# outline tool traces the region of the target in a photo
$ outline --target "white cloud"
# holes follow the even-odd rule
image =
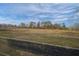
[[[46,17],[54,22],[60,22],[72,19],[71,16],[75,14],[73,14],[72,14],[76,9],[75,10],[76,5],[70,4],[14,4],[16,5],[12,4],[14,5],[9,4],[11,5],[7,5],[6,4],[7,8],[4,7],[3,9],[0,9],[0,15],[2,16],[6,16],[4,17],[0,17],[0,23],[14,23],[12,24],[23,22],[36,21],[34,22],[39,21],[39,18],[44,19],[46,19]],[[29,20],[28,18],[27,20],[28,17],[25,16],[25,15],[29,16]],[[26,19],[24,19],[23,16],[22,18],[23,14],[24,16]],[[79,13],[78,13],[75,15],[79,15]],[[77,7],[79,6],[78,4]],[[18,16],[21,15],[22,15],[22,16]],[[12,18],[11,16],[12,14]],[[79,16],[75,16],[77,17]],[[41,15],[38,15],[39,14]],[[72,15],[69,15],[70,14]],[[22,19],[19,19],[20,18]]]
[[[0,17],[0,24],[15,24],[20,23],[15,21],[15,20],[8,17]]]
[[[55,22],[59,22],[68,20],[68,18],[62,18],[58,19],[54,19]]]

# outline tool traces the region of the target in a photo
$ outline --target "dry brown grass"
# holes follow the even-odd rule
[[[11,29],[8,31],[0,31],[0,36],[2,36],[7,37],[20,39],[25,40],[36,41],[37,42],[46,43],[58,45],[66,46],[79,48],[79,38],[78,40],[79,36],[79,31],[66,30],[62,30],[54,29],[56,30],[50,29],[23,29],[19,28],[21,29]],[[76,37],[77,37],[77,38],[76,39]]]

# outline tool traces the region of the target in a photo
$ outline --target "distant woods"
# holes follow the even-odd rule
[[[55,23],[57,24],[52,24],[52,22],[50,21],[37,22],[31,22],[33,21],[29,22],[28,24],[24,23],[20,23],[19,25],[5,24],[0,24],[0,28],[31,28],[44,29],[65,29],[66,27],[64,23],[63,24],[59,24]]]
[[[6,24],[0,24],[0,28],[30,28],[35,29],[33,28],[38,29],[68,29],[65,24],[66,23],[60,23],[62,24],[54,23],[53,25],[51,21],[45,21],[39,22],[41,21],[37,22],[34,22],[32,21],[28,23],[29,24],[23,23],[23,22],[18,25]],[[79,29],[79,23],[78,23],[76,24],[75,24],[71,27],[69,28],[72,29]]]
[[[22,23],[17,26],[20,28],[30,28],[43,29],[66,29],[66,25],[64,23],[60,24],[56,23],[54,24],[53,25],[51,21],[45,21],[39,22],[41,21],[37,22],[34,22],[32,21],[27,24],[23,23]]]

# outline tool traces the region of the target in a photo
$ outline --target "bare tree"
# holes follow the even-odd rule
[[[23,28],[26,27],[25,23],[21,23],[19,26]]]
[[[37,24],[37,28],[40,28],[41,24],[39,21]]]
[[[62,23],[61,26],[62,29],[67,29],[66,25],[64,24],[66,23]]]
[[[42,27],[45,28],[52,28],[52,23],[49,21],[43,21],[45,22],[41,22]]]
[[[30,22],[29,24],[29,28],[35,28],[36,27],[36,23],[34,22]]]
[[[55,30],[56,29],[61,29],[61,25],[56,23],[54,25]]]

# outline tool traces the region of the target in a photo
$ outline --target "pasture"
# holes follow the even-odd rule
[[[52,29],[34,29],[20,28],[19,29],[17,28],[13,29],[3,30],[0,30],[0,37],[4,37],[13,38],[24,40],[27,40],[37,42],[50,44],[55,45],[69,47],[75,48],[79,48],[79,31],[70,30],[66,30]]]

